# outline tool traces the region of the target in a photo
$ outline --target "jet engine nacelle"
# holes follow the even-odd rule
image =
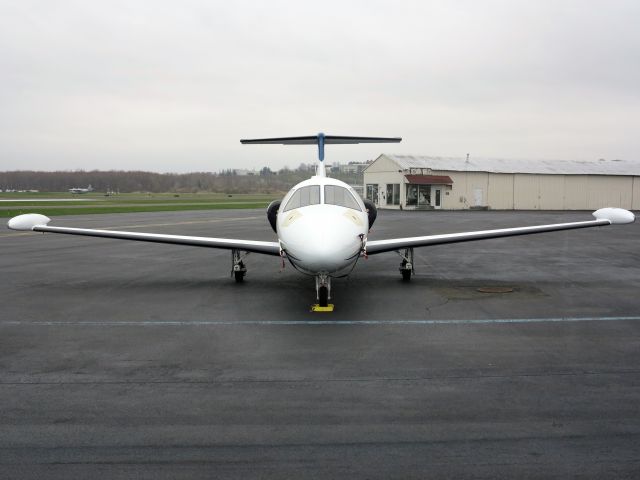
[[[367,210],[368,218],[369,229],[371,229],[377,217],[377,209],[375,205],[371,200],[365,199],[364,198],[363,202]]]
[[[272,201],[269,205],[267,209],[267,217],[270,224],[273,230],[273,231],[277,233],[276,223],[278,210],[281,204],[281,200],[275,200],[277,201]]]

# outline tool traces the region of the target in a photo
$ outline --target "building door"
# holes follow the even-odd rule
[[[376,184],[367,184],[366,186],[366,190],[365,194],[367,199],[372,201],[376,206],[379,206],[378,185]]]
[[[479,189],[474,189],[474,205],[475,207],[479,207],[483,205],[483,189],[477,188]]]
[[[434,209],[441,209],[442,194],[442,190],[441,187],[432,187],[433,192],[432,193],[433,205]]]

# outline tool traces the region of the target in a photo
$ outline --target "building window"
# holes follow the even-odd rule
[[[406,205],[409,206],[417,206],[418,202],[418,185],[408,184],[407,183],[406,190]]]
[[[387,205],[400,205],[400,184],[387,184],[386,201]]]
[[[418,205],[423,206],[431,206],[431,185],[419,185],[418,194]]]
[[[406,206],[431,206],[431,185],[426,185],[406,184]]]

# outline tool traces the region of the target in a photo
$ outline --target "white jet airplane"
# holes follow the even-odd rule
[[[326,177],[324,162],[324,148],[325,144],[394,143],[401,142],[400,138],[361,137],[325,135],[321,133],[313,136],[240,140],[244,144],[317,145],[319,159],[316,175],[294,186],[281,201],[274,201],[267,207],[267,218],[279,240],[274,242],[90,229],[49,226],[50,219],[41,214],[25,214],[12,218],[8,223],[9,229],[79,235],[226,249],[232,252],[232,269],[236,282],[241,282],[246,274],[245,257],[250,252],[278,256],[286,259],[300,272],[315,277],[317,308],[331,309],[327,301],[331,298],[331,278],[349,275],[360,257],[392,251],[398,252],[402,259],[400,271],[404,280],[409,280],[413,272],[413,248],[417,247],[600,226],[631,223],[636,219],[632,212],[618,208],[602,208],[593,213],[595,220],[557,224],[380,240],[369,240],[368,235],[377,214],[375,205],[368,200],[363,201],[349,185],[341,181]]]
[[[78,187],[74,187],[70,189],[69,190],[70,193],[77,194],[83,194],[88,193],[93,191],[93,189],[91,185],[87,185],[89,186],[85,188]]]

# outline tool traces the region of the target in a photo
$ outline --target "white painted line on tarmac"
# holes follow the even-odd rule
[[[53,198],[42,199],[24,198],[16,198],[12,199],[0,199],[0,202],[64,202],[87,201],[105,201],[101,199],[85,198],[61,198],[57,199]]]
[[[173,226],[184,225],[204,224],[217,223],[221,223],[227,221],[233,221],[252,220],[264,218],[263,216],[252,216],[250,217],[240,217],[218,218],[190,221],[185,221],[161,223],[147,224],[139,224],[119,226],[100,227],[103,229],[138,228],[153,227]]]
[[[315,326],[336,325],[422,325],[455,324],[470,325],[481,324],[512,324],[590,322],[640,321],[640,316],[612,316],[610,317],[568,317],[534,318],[482,319],[449,319],[417,320],[283,320],[256,320],[232,321],[88,321],[1,321],[0,326],[237,326],[256,325],[260,326],[297,325],[311,325]]]

